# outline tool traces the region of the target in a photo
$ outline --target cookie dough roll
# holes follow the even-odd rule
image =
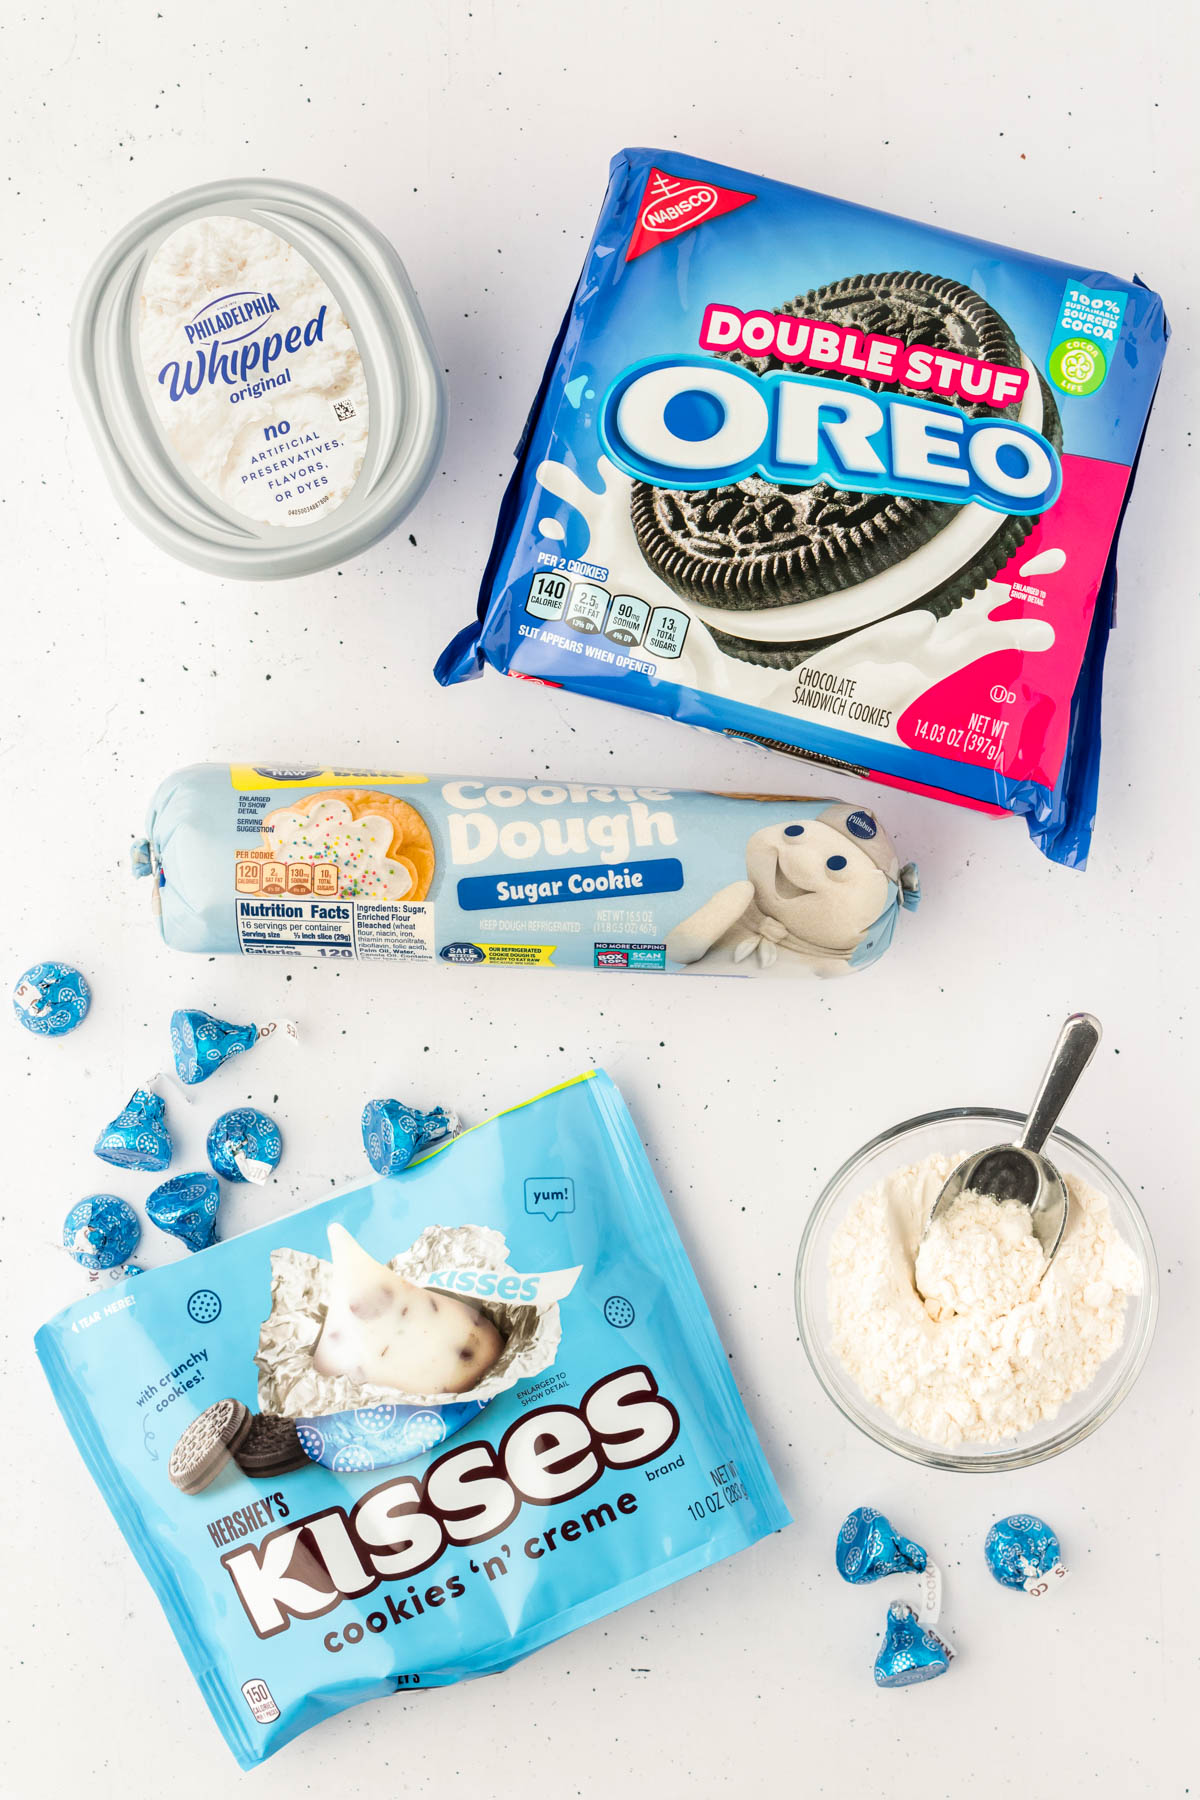
[[[155,912],[166,943],[189,952],[478,964],[493,963],[735,976],[836,976],[871,964],[889,947],[899,910],[915,908],[920,896],[916,868],[903,864],[873,810],[825,798],[707,793],[657,787],[453,776],[302,765],[202,764],[169,776],[152,801],[146,835],[133,844],[133,872],[151,878]]]

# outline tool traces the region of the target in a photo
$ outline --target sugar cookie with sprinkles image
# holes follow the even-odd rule
[[[333,870],[328,891],[350,899],[421,902],[428,896],[435,869],[435,851],[428,827],[417,809],[398,796],[377,790],[347,788],[314,792],[267,814],[262,823],[263,842],[282,863],[313,865],[312,892],[324,892],[317,875]]]

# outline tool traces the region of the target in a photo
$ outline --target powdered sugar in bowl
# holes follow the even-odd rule
[[[1157,1314],[1158,1276],[1152,1243],[1142,1213],[1123,1182],[1097,1153],[1064,1130],[1052,1132],[1045,1151],[1067,1179],[1073,1206],[1062,1253],[1068,1260],[1017,1310],[1003,1284],[991,1314],[985,1299],[977,1317],[948,1318],[944,1294],[927,1304],[910,1279],[923,1213],[932,1204],[942,1164],[1018,1133],[1022,1116],[1004,1109],[950,1109],[905,1122],[864,1145],[830,1180],[813,1209],[801,1242],[796,1275],[796,1306],[802,1340],[819,1382],[849,1420],[877,1442],[916,1462],[954,1470],[991,1472],[1025,1467],[1061,1452],[1093,1432],[1123,1401],[1146,1360]],[[1001,1242],[975,1265],[987,1269],[992,1255],[1019,1256],[1020,1246]]]

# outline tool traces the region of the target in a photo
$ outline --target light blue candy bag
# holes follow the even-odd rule
[[[606,1075],[585,1075],[426,1154],[397,1179],[376,1181],[66,1309],[37,1333],[37,1351],[72,1434],[134,1554],[148,1575],[217,1722],[242,1767],[254,1766],[315,1723],[360,1701],[497,1671],[556,1638],[747,1546],[788,1523],[788,1515],[741,1403],[708,1312],[625,1106]],[[356,1375],[327,1346],[346,1313],[328,1261],[331,1242],[349,1247],[355,1279],[375,1283],[376,1302],[356,1303],[355,1320],[379,1327],[354,1346]],[[462,1358],[467,1386],[421,1393],[379,1387],[379,1358],[394,1352],[433,1379],[444,1355]],[[387,1323],[409,1298],[439,1319],[415,1345]]]

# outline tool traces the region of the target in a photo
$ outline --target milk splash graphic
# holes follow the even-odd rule
[[[1024,578],[1060,572],[1067,560],[1065,551],[1059,548],[1052,548],[1039,553],[1023,564],[1019,571],[1019,577]]]
[[[860,629],[811,657],[805,666],[857,683],[856,697],[890,716],[887,726],[856,718],[854,732],[880,741],[901,743],[895,724],[908,707],[934,686],[984,657],[1008,649],[1031,655],[1048,650],[1054,642],[1054,630],[1045,619],[990,617],[1011,598],[1008,584],[990,581],[943,619],[924,611],[899,612]],[[542,489],[579,513],[588,528],[587,557],[611,570],[613,582],[630,579],[632,590],[650,605],[686,612],[691,619],[681,655],[673,660],[653,658],[662,676],[681,684],[729,695],[769,710],[820,718],[822,709],[796,703],[796,671],[765,668],[724,655],[706,629],[700,610],[661,581],[644,561],[630,518],[632,482],[603,454],[596,463],[602,491],[593,491],[573,472],[557,462],[543,460],[536,473]],[[1066,564],[1064,552],[1046,551],[1036,559],[1037,573],[1054,573]],[[737,612],[729,612],[729,631],[737,636]],[[654,653],[644,650],[638,653],[650,661]]]

